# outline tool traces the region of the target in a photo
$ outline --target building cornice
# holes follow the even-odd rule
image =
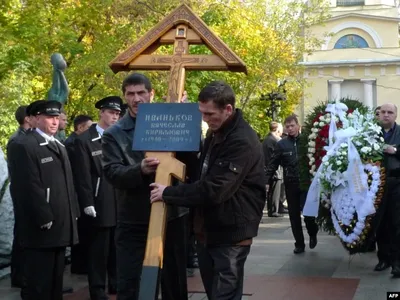
[[[333,66],[337,67],[341,66],[354,65],[379,65],[383,64],[392,65],[396,65],[400,64],[400,56],[399,58],[381,59],[364,59],[342,60],[332,60],[320,61],[300,62],[299,64],[304,66],[307,67],[320,67],[329,66],[329,67]]]
[[[346,13],[344,14],[343,14],[329,18],[326,22],[333,21],[345,18],[352,18],[356,17],[360,18],[371,19],[382,20],[395,22],[399,23],[400,22],[400,18],[392,17],[381,16],[364,14],[356,13]]]

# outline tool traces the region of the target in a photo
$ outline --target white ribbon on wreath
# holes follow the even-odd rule
[[[329,146],[333,145],[333,140],[334,134],[337,130],[336,122],[336,118],[333,116],[338,116],[339,120],[343,121],[342,122],[342,123],[346,123],[347,121],[345,117],[348,108],[345,104],[338,101],[336,103],[328,104],[326,110],[324,111],[331,113],[331,118],[329,130]]]
[[[329,104],[327,108],[332,115],[329,133],[329,138],[330,144],[326,148],[328,158],[334,155],[342,143],[346,142],[348,146],[348,164],[347,171],[342,173],[344,178],[335,182],[335,191],[339,184],[348,189],[350,195],[353,201],[358,217],[362,219],[376,211],[372,200],[369,204],[365,201],[368,191],[368,176],[365,174],[363,165],[359,154],[352,141],[352,137],[356,135],[357,132],[352,126],[345,129],[337,130],[335,119],[335,115],[341,120],[344,126],[349,125],[345,119],[345,113],[348,107],[338,101],[334,104]],[[320,197],[322,189],[321,184],[321,180],[322,172],[325,164],[321,164],[313,180],[308,192],[306,202],[303,211],[303,215],[308,216],[318,216]],[[337,198],[337,193],[332,192],[331,196],[332,206]]]
[[[311,185],[308,192],[307,197],[303,211],[303,216],[318,216],[320,197],[321,193],[321,189],[320,176],[323,168],[323,164],[321,164],[316,172]],[[333,146],[333,139],[334,135],[337,130],[336,122],[337,120],[336,116],[343,122],[348,122],[345,118],[346,113],[349,108],[338,100],[334,103],[328,104],[325,111],[330,113],[331,117],[329,131],[329,146],[325,148],[328,152],[329,148]]]
[[[352,243],[358,240],[364,229],[366,217],[364,216],[358,216],[357,221],[353,228],[352,232],[349,234],[345,233],[339,223],[339,220],[344,225],[349,226],[354,216],[356,209],[352,198],[349,192],[349,190],[344,187],[339,187],[333,191],[331,198],[332,200],[331,213],[333,225],[341,240],[347,243]],[[380,168],[371,164],[364,165],[364,169],[372,174],[371,178],[372,180],[371,184],[367,192],[366,198],[364,200],[366,207],[369,207],[369,203],[373,203],[381,183],[380,176]]]

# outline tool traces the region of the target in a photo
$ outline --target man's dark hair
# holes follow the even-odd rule
[[[198,97],[198,101],[204,103],[211,101],[213,101],[218,108],[223,109],[229,104],[235,109],[235,94],[232,88],[226,83],[222,81],[213,81],[203,88],[200,93]]]
[[[76,131],[78,130],[78,126],[85,123],[89,121],[93,121],[92,117],[91,117],[87,115],[80,115],[76,116],[73,122],[74,126],[74,131]]]
[[[27,106],[19,106],[16,111],[15,114],[15,118],[19,124],[19,125],[23,125],[25,121],[25,117],[27,116],[26,110]]]
[[[140,73],[133,73],[129,75],[123,80],[122,87],[122,91],[124,95],[125,93],[126,87],[132,85],[139,85],[143,84],[148,92],[149,92],[152,90],[152,86],[150,80],[144,75]]]
[[[296,114],[291,114],[293,115],[289,115],[288,118],[287,116],[284,122],[284,124],[291,123],[293,121],[295,121],[296,124],[299,124],[298,118]]]
[[[270,132],[276,132],[279,127],[279,123],[274,121],[272,121],[271,123],[270,121],[269,128]]]
[[[374,111],[375,113],[382,108],[380,107],[382,106],[377,106]]]

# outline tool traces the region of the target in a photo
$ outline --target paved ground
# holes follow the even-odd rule
[[[400,291],[400,279],[393,279],[390,274],[390,269],[380,273],[372,271],[376,261],[376,253],[351,256],[347,254],[336,237],[320,232],[318,246],[313,250],[307,249],[304,254],[296,255],[292,254],[293,242],[288,217],[283,218],[266,218],[260,228],[259,236],[255,240],[246,267],[246,276],[243,300],[278,300],[282,299],[289,300],[385,300],[387,291]],[[208,299],[204,294],[198,274],[193,278],[189,278],[190,300]],[[20,299],[18,290],[9,288],[9,279],[0,280],[0,300],[15,300]],[[71,275],[67,272],[65,278],[66,284],[71,285],[78,291],[86,286],[86,277]],[[83,290],[65,299],[87,299]]]

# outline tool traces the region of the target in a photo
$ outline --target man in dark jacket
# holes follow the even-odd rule
[[[140,73],[134,73],[125,78],[122,85],[123,94],[128,106],[128,111],[120,121],[105,131],[102,138],[103,162],[103,168],[105,176],[117,190],[117,224],[115,235],[117,258],[117,300],[133,300],[138,299],[138,295],[142,265],[144,257],[150,218],[150,183],[154,181],[156,169],[159,163],[158,159],[144,157],[144,152],[132,150],[132,146],[137,112],[139,103],[147,103],[152,100],[154,93],[149,79]],[[168,208],[168,222],[164,252],[164,263],[161,280],[162,300],[187,300],[186,265],[186,252],[187,234],[185,228],[187,210],[175,209]]]
[[[382,271],[392,266],[392,273],[394,277],[400,277],[400,185],[400,125],[396,125],[396,121],[398,110],[395,104],[385,104],[380,107],[379,118],[381,124],[383,128],[383,134],[385,142],[384,155],[384,166],[386,170],[386,175],[385,196],[379,209],[376,217],[380,219],[379,226],[376,235],[376,241],[379,248],[377,253],[379,261],[375,268],[376,271]]]
[[[299,170],[298,166],[299,164],[299,146],[300,128],[297,116],[291,115],[285,119],[284,123],[288,134],[288,137],[281,140],[278,143],[271,160],[268,164],[266,174],[268,183],[280,165],[283,166],[285,189],[292,231],[295,239],[295,246],[294,253],[297,254],[304,252],[305,246],[301,217],[301,212],[305,202],[306,195],[300,191]],[[304,219],[308,233],[310,237],[309,245],[310,249],[316,248],[317,242],[317,236],[318,228],[314,217],[304,217]]]
[[[90,296],[91,300],[99,300],[108,299],[105,291],[106,283],[106,276],[108,272],[109,293],[116,293],[116,257],[115,253],[114,232],[116,221],[116,193],[114,187],[108,182],[104,176],[101,163],[102,149],[101,138],[105,130],[116,123],[118,121],[122,103],[122,99],[117,96],[111,96],[102,99],[97,102],[95,107],[100,110],[100,118],[97,124],[93,124],[87,131],[76,137],[74,145],[74,153],[73,166],[78,198],[81,210],[81,221],[85,223],[88,228],[87,240],[88,250],[87,256],[88,260],[88,276]]]
[[[78,242],[76,221],[79,212],[76,200],[71,168],[66,151],[63,145],[53,138],[58,128],[58,119],[60,112],[61,104],[56,101],[43,101],[35,107],[32,113],[36,119],[36,129],[29,132],[23,139],[19,139],[9,145],[9,165],[11,177],[11,192],[14,198],[16,214],[18,221],[19,242],[24,249],[26,284],[24,299],[33,300],[62,300],[62,291],[65,251],[66,247]]]
[[[279,214],[280,203],[282,182],[282,169],[283,168],[279,167],[275,174],[267,184],[272,187],[269,191],[267,195],[267,201],[268,217],[279,217],[283,216]],[[263,145],[264,156],[265,162],[265,166],[267,166],[272,157],[277,144],[281,137],[283,131],[282,124],[275,122],[271,122],[269,127],[270,131],[264,140],[262,145]]]
[[[13,195],[13,187],[12,189],[13,182],[10,182],[10,187],[11,195],[13,203],[14,211],[14,236],[12,249],[11,264],[11,285],[14,287],[21,287],[21,298],[24,298],[26,282],[26,277],[24,274],[24,257],[23,248],[19,241],[18,224],[18,217],[16,213],[15,195]],[[35,109],[36,106],[45,101],[46,100],[38,100],[31,103],[25,107],[25,113],[20,107],[16,113],[16,118],[20,124],[23,119],[24,125],[19,128],[16,133],[13,134],[9,140],[7,146],[7,152],[10,153],[9,146],[14,142],[19,139],[23,139],[27,133],[36,128],[36,117],[31,114]],[[11,171],[9,167],[9,176],[11,179]],[[29,127],[25,124],[28,123]]]
[[[244,270],[244,265],[250,250],[252,240],[257,234],[266,197],[264,170],[264,161],[262,147],[256,133],[244,119],[240,110],[235,108],[235,96],[231,87],[223,82],[217,81],[209,84],[201,91],[198,98],[200,110],[204,121],[209,125],[209,134],[206,139],[200,161],[202,165],[201,176],[199,181],[193,183],[167,187],[156,183],[152,183],[151,201],[163,201],[168,204],[189,206],[195,206],[202,211],[204,225],[205,245],[205,250],[208,254],[209,262],[206,270],[203,260],[199,260],[201,273],[213,274],[202,276],[204,285],[209,299],[222,300],[238,300],[242,298]]]
[[[75,245],[71,248],[71,259],[70,270],[72,274],[87,274],[88,252],[88,247],[87,243],[88,237],[88,230],[87,225],[82,218],[78,218],[78,226],[79,244]],[[75,139],[80,135],[86,131],[92,125],[93,121],[91,117],[87,115],[79,115],[73,120],[74,126],[74,130],[65,141],[64,145],[67,151],[71,164],[72,165],[77,165],[74,161],[74,147]],[[75,181],[75,186],[80,184]]]
[[[18,287],[22,288],[24,279],[23,278],[23,262],[22,260],[23,256],[23,251],[22,247],[18,243],[18,234],[16,230],[17,226],[16,223],[17,223],[14,212],[14,236],[12,248],[11,259],[11,287]],[[25,136],[27,131],[30,127],[29,121],[29,117],[26,112],[27,106],[21,106],[17,108],[15,114],[15,118],[19,124],[19,128],[17,130],[10,138],[7,145],[7,151],[9,151],[9,145],[22,136]]]
[[[15,118],[18,122],[19,126],[17,130],[10,138],[8,142],[8,144],[14,140],[15,139],[22,135],[25,135],[28,129],[31,128],[29,121],[29,117],[26,112],[27,106],[22,106],[18,107],[15,113]]]
[[[64,144],[68,150],[68,146],[73,146],[75,138],[89,129],[93,123],[93,119],[90,116],[86,115],[79,115],[74,118],[73,124],[74,126],[74,132],[71,133],[65,141]]]

